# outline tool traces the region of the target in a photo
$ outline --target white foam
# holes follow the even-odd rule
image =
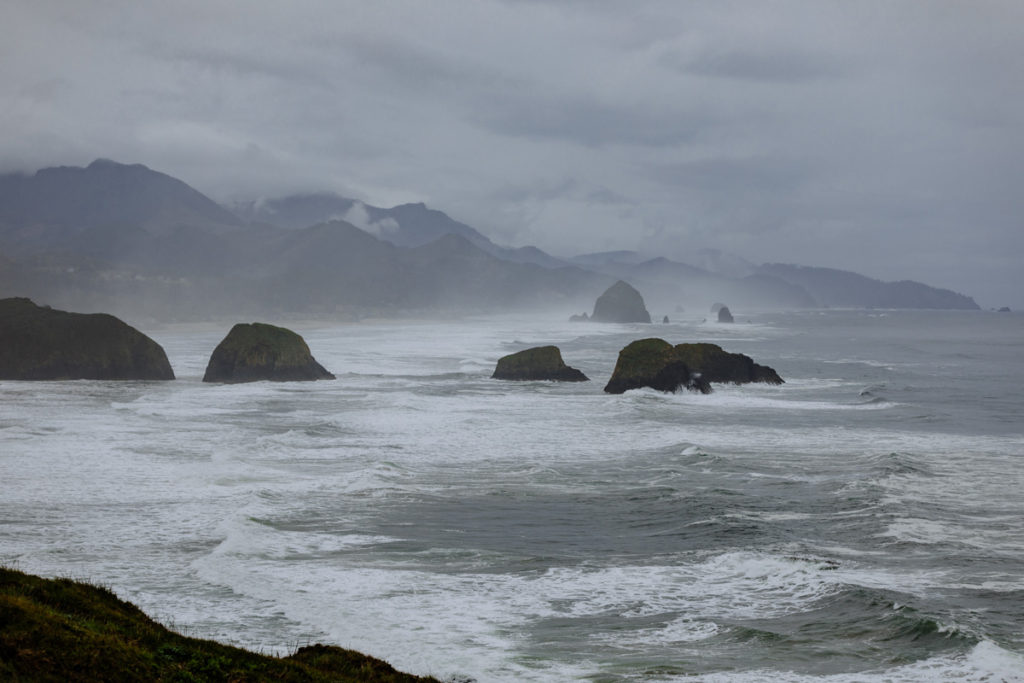
[[[631,648],[644,649],[654,645],[668,646],[693,643],[712,637],[721,632],[722,628],[712,621],[686,617],[673,620],[660,627],[639,629],[630,631],[622,630],[595,633],[591,635],[591,640],[618,648]]]
[[[786,385],[717,385],[711,396],[638,391],[612,397],[601,390],[619,349],[642,328],[573,325],[512,317],[469,324],[393,323],[325,327],[305,336],[318,360],[340,377],[336,382],[210,386],[199,382],[209,352],[226,330],[160,339],[172,348],[178,381],[164,384],[96,382],[0,383],[4,401],[0,441],[0,557],[41,573],[78,575],[111,584],[126,597],[203,633],[266,649],[290,646],[300,635],[360,648],[417,673],[472,675],[479,680],[564,680],[599,677],[602,665],[571,659],[563,653],[606,643],[609,650],[696,643],[714,635],[725,621],[797,614],[852,585],[928,597],[951,590],[1020,591],[1024,580],[1004,568],[1019,566],[1024,478],[1020,429],[1010,416],[1004,431],[974,429],[952,403],[935,430],[903,419],[918,393],[899,392],[909,403],[863,403],[857,393],[869,384],[898,382],[864,361],[826,366],[786,348],[787,362],[812,376],[788,378]],[[837,498],[853,493],[857,510],[822,511],[823,528],[878,515],[883,534],[873,548],[814,546],[840,566],[764,552],[729,551],[701,557],[648,554],[620,567],[605,553],[567,560],[583,564],[515,575],[505,574],[501,553],[465,547],[407,549],[422,540],[402,505],[497,489],[587,496],[604,486],[677,486],[699,471],[741,493],[786,481],[839,484]],[[1020,657],[986,641],[968,652],[834,680],[1014,680]],[[496,358],[526,345],[562,343],[564,359],[596,380],[582,384],[502,383],[487,379]],[[577,639],[544,649],[530,639],[545,621],[581,626]],[[792,509],[732,513],[802,529],[809,518],[794,499]],[[749,343],[751,355],[768,362],[781,356],[753,352],[776,331],[736,328],[720,332]],[[947,543],[960,543],[979,559],[968,569],[941,561]],[[722,673],[720,680],[787,680],[785,671]],[[894,540],[921,544],[894,566],[886,563]]]
[[[861,672],[826,675],[809,675],[765,669],[731,672],[703,674],[700,679],[712,683],[741,683],[767,681],[786,683],[868,683],[876,682],[895,683],[947,682],[952,683],[1018,683],[1024,680],[1024,657],[1004,649],[988,640],[979,643],[966,653],[943,654],[909,664],[883,669],[869,670]],[[682,677],[678,680],[692,680]]]
[[[670,399],[707,412],[712,412],[724,409],[735,410],[808,411],[873,410],[887,410],[899,404],[887,401],[882,401],[847,403],[793,399],[783,392],[761,389],[740,388],[729,386],[722,387],[716,386],[712,394],[704,395],[683,392],[667,395],[675,398]]]
[[[373,652],[386,652],[394,665],[414,671],[441,671],[452,663],[453,644],[462,669],[492,679],[492,673],[513,668],[515,677],[494,676],[492,680],[550,680],[513,663],[519,634],[540,618],[584,618],[614,614],[625,621],[667,615],[667,625],[628,637],[649,638],[665,643],[701,640],[718,631],[713,619],[766,618],[800,611],[837,589],[832,572],[822,570],[820,563],[749,552],[724,553],[696,563],[673,566],[582,567],[551,569],[533,577],[496,574],[439,574],[412,569],[347,566],[336,561],[305,562],[301,575],[282,562],[268,562],[263,531],[248,529],[243,547],[227,543],[214,554],[194,564],[205,580],[230,586],[234,590],[259,600],[271,600],[292,619],[327,633],[343,645]],[[293,550],[296,544],[306,551],[315,540],[288,533],[288,542],[273,544],[272,555]],[[702,614],[697,622],[683,615]]]

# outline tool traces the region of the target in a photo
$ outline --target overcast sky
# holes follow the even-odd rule
[[[84,165],[101,156],[170,173],[220,201],[273,197],[299,191],[328,190],[381,206],[419,200],[479,229],[500,244],[533,244],[558,255],[628,248],[684,260],[692,249],[716,247],[756,262],[790,262],[850,269],[883,279],[914,279],[974,296],[982,306],[1024,306],[1024,2],[975,0],[713,1],[496,0],[175,2],[4,0],[0,16],[0,170],[31,170],[50,165]]]

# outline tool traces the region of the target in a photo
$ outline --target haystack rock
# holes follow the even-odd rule
[[[279,381],[304,381],[336,378],[314,359],[304,339],[296,333],[288,329],[267,324],[254,322],[250,324],[236,324],[216,348],[212,354],[203,378],[204,382],[238,383],[264,380]]]
[[[528,349],[502,357],[498,361],[492,378],[506,380],[547,380],[575,382],[589,380],[581,371],[565,365],[559,349],[555,346],[542,346]]]
[[[612,376],[605,388],[605,392],[618,394],[632,389],[646,387],[668,392],[675,392],[682,388],[710,394],[712,383],[737,383],[760,382],[780,385],[783,381],[771,367],[758,365],[746,355],[726,352],[717,345],[705,343],[672,345],[662,339],[653,338],[634,341],[621,350]]]
[[[734,319],[728,307],[723,305],[718,311],[718,322],[725,323],[733,323]]]
[[[597,299],[591,320],[602,322],[631,323],[651,323],[651,318],[640,293],[628,283],[621,280],[613,285]]]
[[[71,313],[38,306],[26,298],[0,299],[0,379],[39,380],[91,379],[98,380],[173,380],[174,374],[163,348],[150,338],[112,315]]]

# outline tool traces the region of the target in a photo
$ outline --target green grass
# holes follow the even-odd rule
[[[305,646],[289,657],[267,656],[206,640],[185,637],[158,624],[133,605],[122,600],[107,589],[68,579],[45,579],[0,566],[0,681],[162,681],[186,683],[204,681],[280,681],[284,682],[359,681],[404,682],[437,680],[400,673],[383,661],[350,650],[324,645]]]

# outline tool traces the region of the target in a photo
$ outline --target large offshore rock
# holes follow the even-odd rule
[[[647,387],[666,392],[674,392],[682,388],[710,394],[711,389],[708,382],[692,371],[670,343],[658,338],[649,338],[632,342],[621,350],[611,378],[603,390],[608,393],[619,394],[632,389]]]
[[[314,359],[304,339],[296,333],[288,329],[263,323],[254,322],[250,324],[237,323],[212,353],[203,378],[204,382],[240,383],[264,380],[279,381],[304,381],[336,378]]]
[[[725,323],[733,323],[734,319],[732,314],[727,306],[722,306],[717,313],[718,318],[718,322]]]
[[[502,357],[498,361],[492,378],[506,380],[531,380],[580,381],[588,381],[587,377],[580,371],[566,365],[563,360],[559,349],[555,346],[542,346],[528,349]]]
[[[0,379],[35,380],[89,379],[106,380],[173,380],[174,374],[163,348],[150,338],[112,315],[71,313],[38,306],[26,298],[0,299]]]
[[[742,354],[726,352],[717,345],[706,343],[672,345],[662,339],[652,338],[635,341],[621,350],[612,376],[604,390],[609,393],[622,393],[631,389],[646,387],[668,392],[677,391],[681,388],[707,393],[711,392],[711,383],[738,383],[759,382],[778,384],[784,383],[774,369],[754,363],[752,359]]]
[[[698,373],[703,380],[712,383],[733,383],[738,384],[754,382],[758,383],[779,384],[785,383],[773,368],[757,364],[749,357],[743,354],[726,352],[719,345],[708,343],[685,343],[674,346],[677,357],[685,363],[691,371]]]
[[[631,323],[635,322],[650,323],[651,318],[640,292],[621,279],[604,292],[596,301],[591,320],[601,322]]]

